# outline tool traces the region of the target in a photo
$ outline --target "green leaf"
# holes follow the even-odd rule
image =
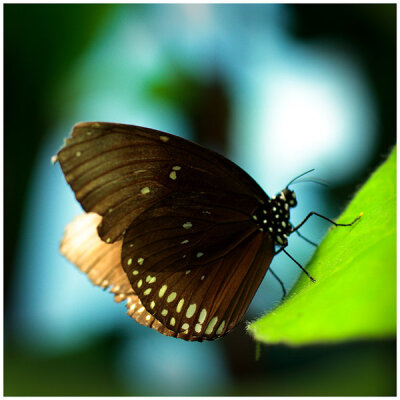
[[[356,195],[337,223],[349,223],[362,212],[364,216],[351,227],[333,227],[316,251],[307,269],[317,282],[313,283],[303,274],[293,288],[285,302],[247,327],[256,340],[268,343],[281,343],[296,345],[337,342],[356,339],[393,337],[396,332],[396,148],[384,164],[378,168],[367,182]]]

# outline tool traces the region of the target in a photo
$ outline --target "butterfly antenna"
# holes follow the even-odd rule
[[[301,174],[296,177],[289,182],[286,187],[287,187],[297,180],[298,179],[303,176],[315,170],[315,168],[312,169]]]
[[[327,187],[329,186],[328,182],[322,179],[318,178],[305,178],[307,179],[302,179],[297,181],[291,184],[294,184],[308,182],[314,183]]]

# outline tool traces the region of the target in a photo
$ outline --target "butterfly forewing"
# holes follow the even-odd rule
[[[105,246],[114,246],[112,251],[103,249],[93,238],[94,227],[89,240],[76,224],[74,232],[70,226],[63,241],[63,253],[90,277],[95,284],[119,281],[120,299],[127,297],[128,313],[140,323],[151,327],[166,335],[191,340],[210,340],[224,335],[240,321],[266,272],[273,256],[273,243],[271,237],[260,229],[254,221],[255,209],[269,200],[266,194],[245,172],[224,157],[181,138],[161,132],[133,126],[103,123],[81,123],[74,127],[72,136],[57,155],[68,182],[85,211],[99,214],[96,221],[92,216],[91,225],[99,223],[97,240]],[[80,241],[85,251],[77,249]]]
[[[135,218],[152,205],[164,197],[177,191],[185,190],[201,192],[241,194],[261,199],[265,195],[259,187],[249,176],[228,160],[221,156],[181,138],[162,132],[128,125],[101,123],[80,123],[75,126],[71,136],[58,154],[58,159],[68,182],[74,191],[77,199],[87,212],[93,211],[104,217],[98,232],[102,239],[110,243],[121,238],[123,233]]]

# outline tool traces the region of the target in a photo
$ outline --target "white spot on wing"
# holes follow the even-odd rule
[[[209,323],[206,329],[205,333],[206,335],[210,335],[212,332],[218,320],[218,317],[216,316],[214,316]]]
[[[179,314],[181,312],[184,302],[184,301],[183,297],[179,302],[176,308],[176,310]]]
[[[188,318],[191,318],[194,314],[196,310],[196,304],[191,304],[188,308],[186,313],[186,317]]]
[[[149,187],[145,187],[141,189],[141,193],[144,195],[149,193],[150,192],[150,188]]]
[[[202,309],[199,316],[198,320],[200,324],[203,324],[205,320],[207,314],[207,310],[206,309]]]
[[[219,326],[216,332],[217,335],[223,334],[222,333],[225,326],[225,320],[223,320],[221,324]]]
[[[167,289],[167,285],[163,285],[160,290],[159,292],[159,296],[160,298],[163,297]]]
[[[192,228],[192,223],[188,221],[189,222],[185,222],[182,226],[184,227],[182,228],[188,229]]]
[[[173,292],[168,296],[167,301],[169,303],[175,300],[176,296],[177,296],[176,292]]]
[[[177,176],[175,171],[171,171],[169,175],[170,179],[175,180],[176,180]]]

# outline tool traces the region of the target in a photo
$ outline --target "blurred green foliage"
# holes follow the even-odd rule
[[[284,303],[271,312],[250,325],[249,329],[256,339],[268,343],[284,343],[292,345],[300,345],[325,342],[334,342],[347,340],[392,337],[396,335],[396,151],[394,150],[386,162],[373,174],[369,180],[357,194],[349,206],[337,222],[346,224],[363,211],[363,217],[350,228],[333,228],[318,248],[307,269],[310,274],[317,279],[313,284],[303,273]]]

